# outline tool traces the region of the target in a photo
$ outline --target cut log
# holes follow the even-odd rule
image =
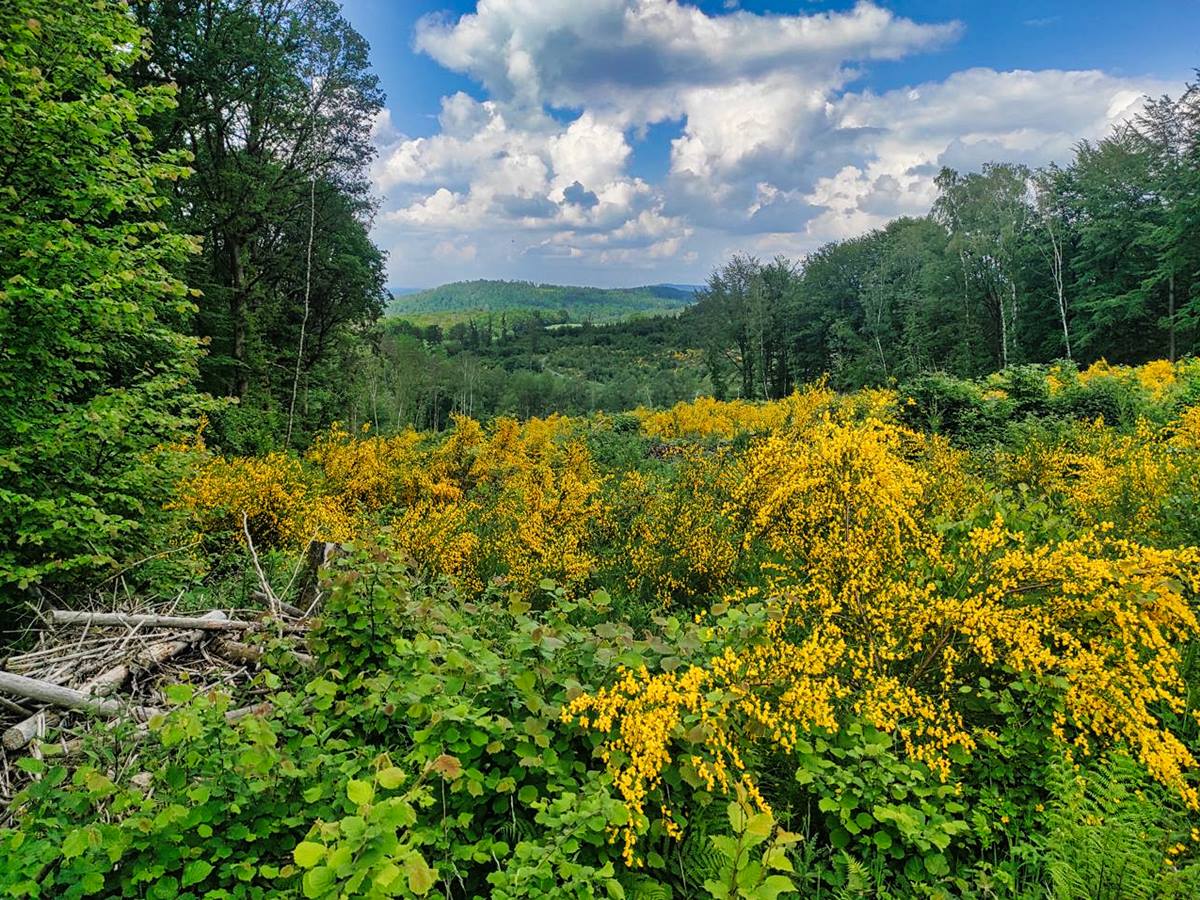
[[[103,700],[73,689],[6,672],[0,672],[0,691],[55,706],[86,710],[103,716],[112,717],[130,714],[144,721],[159,711],[151,708],[133,707],[110,700]]]
[[[319,571],[326,566],[335,555],[338,545],[329,542],[313,541],[308,547],[304,569],[300,581],[299,606],[303,608],[302,616],[309,615],[316,607],[320,599],[319,582]]]
[[[199,629],[207,631],[239,631],[254,630],[267,627],[264,623],[239,620],[220,620],[197,617],[143,614],[77,612],[64,610],[51,610],[50,615],[52,623],[69,625],[120,626],[128,627],[139,626],[155,628]],[[306,630],[300,626],[283,625],[284,630],[297,631]]]
[[[59,721],[58,713],[43,710],[26,718],[4,731],[1,741],[7,750],[16,750],[25,746],[35,737],[44,735],[47,728],[52,727]],[[132,665],[138,668],[153,668],[182,652],[204,637],[206,632],[199,628],[186,633],[178,639],[159,642],[143,649],[136,657]],[[78,688],[81,693],[98,697],[103,697],[119,688],[128,678],[131,672],[131,663],[121,663],[106,670],[91,678]],[[200,618],[209,621],[225,621],[225,614],[219,611],[211,611]]]

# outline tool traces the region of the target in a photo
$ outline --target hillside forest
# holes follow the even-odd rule
[[[1200,890],[1200,83],[1146,103],[1139,116],[1044,169],[999,161],[974,172],[941,171],[931,211],[795,259],[716,259],[707,285],[606,290],[478,281],[391,298],[384,254],[372,241],[371,126],[384,101],[364,42],[332,0],[10,0],[0,11],[0,896],[44,898],[998,898],[1195,898]]]

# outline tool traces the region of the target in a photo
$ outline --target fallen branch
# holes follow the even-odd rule
[[[276,618],[280,617],[279,601],[263,570],[250,533],[247,514],[244,509],[242,515],[243,532],[252,557],[254,567],[259,579],[261,588],[267,599],[272,616]]]
[[[112,717],[131,714],[137,718],[144,720],[157,713],[156,709],[140,707],[130,707],[112,700],[101,700],[80,691],[6,672],[0,672],[0,691],[56,706],[86,710],[103,716]]]
[[[228,619],[220,620],[195,617],[147,614],[101,613],[60,610],[50,610],[51,621],[56,624],[68,625],[111,626],[189,629],[198,629],[208,631],[243,631],[256,630],[267,627],[267,623]],[[282,625],[285,631],[305,631],[305,627],[294,625]]]
[[[219,656],[229,661],[248,666],[253,666],[260,663],[264,655],[263,649],[257,646],[243,643],[230,638],[221,638],[212,644],[212,650]],[[294,659],[299,665],[307,668],[315,665],[315,659],[310,655],[296,650],[287,650],[284,654]]]

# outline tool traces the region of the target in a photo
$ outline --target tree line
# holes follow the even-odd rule
[[[1200,309],[1200,85],[1190,84],[1180,97],[1149,100],[1143,112],[1100,141],[1081,141],[1069,163],[1036,169],[1013,163],[992,163],[967,174],[944,168],[937,177],[938,197],[927,217],[898,219],[863,236],[828,244],[798,263],[779,258],[766,262],[738,255],[713,274],[694,311],[713,394],[757,398],[781,398],[798,384],[829,373],[835,385],[852,388],[940,369],[967,378],[1016,364],[1064,359],[1134,363],[1195,353]]]
[[[857,238],[829,243],[800,261],[736,255],[713,273],[695,305],[678,314],[558,331],[543,316],[497,331],[482,320],[456,323],[452,329],[419,328],[395,320],[369,333],[371,350],[360,357],[348,406],[351,418],[386,426],[442,427],[455,411],[479,416],[618,411],[640,405],[662,405],[708,393],[719,398],[776,399],[824,375],[842,389],[890,383],[937,370],[968,379],[1018,364],[1066,359],[1086,365],[1099,358],[1129,364],[1196,353],[1200,315],[1200,86],[1191,83],[1180,96],[1147,100],[1143,112],[1101,140],[1080,142],[1068,163],[1037,168],[999,161],[965,173],[946,168],[936,178],[938,197],[927,216],[903,218]]]

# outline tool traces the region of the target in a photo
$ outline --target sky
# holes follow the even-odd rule
[[[798,258],[825,243],[863,233],[898,216],[926,214],[935,196],[933,178],[943,165],[967,171],[994,160],[1040,165],[1069,159],[1078,140],[1099,138],[1137,111],[1144,95],[1178,94],[1200,64],[1200,0],[990,2],[747,0],[344,0],[344,16],[371,43],[373,64],[389,99],[372,132],[378,153],[370,174],[380,203],[372,235],[388,255],[389,285],[416,288],[477,277],[605,286],[700,282],[734,252]]]

